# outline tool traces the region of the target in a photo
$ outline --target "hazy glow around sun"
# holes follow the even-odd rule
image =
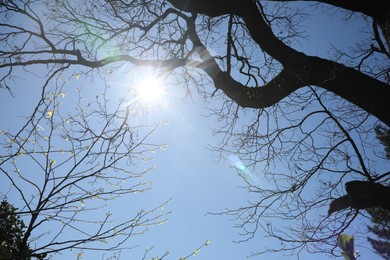
[[[147,103],[151,104],[152,103],[160,102],[163,96],[163,91],[162,87],[160,83],[157,79],[152,77],[149,77],[144,79],[137,85],[136,90],[137,98],[138,98],[140,102]]]

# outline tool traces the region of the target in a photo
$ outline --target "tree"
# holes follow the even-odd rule
[[[19,259],[26,255],[27,255],[26,259],[30,259],[31,254],[31,250],[29,247],[22,246],[22,244],[24,233],[25,225],[18,215],[15,215],[16,209],[5,200],[3,200],[0,205],[0,228],[1,232],[0,236],[2,242],[0,246],[1,249],[0,254],[1,259]],[[24,251],[20,250],[23,247]]]
[[[389,227],[390,217],[390,211],[378,207],[376,208],[368,209],[367,211],[371,217],[373,226],[368,226],[369,231],[376,235],[376,238],[368,237],[368,240],[377,254],[381,256],[385,259],[390,258],[390,231]]]
[[[150,189],[150,182],[142,179],[152,168],[146,168],[138,173],[133,165],[138,161],[149,160],[153,151],[164,146],[149,144],[144,140],[154,131],[155,126],[130,125],[127,120],[134,115],[132,105],[122,106],[127,100],[124,95],[116,107],[109,105],[107,95],[98,88],[95,100],[83,101],[83,89],[67,93],[63,85],[57,81],[67,81],[59,76],[54,88],[49,90],[49,78],[43,88],[42,95],[35,109],[18,132],[14,133],[14,129],[3,130],[2,146],[4,150],[0,156],[0,170],[5,184],[11,187],[3,196],[20,199],[23,207],[13,212],[17,217],[22,216],[26,224],[23,235],[18,243],[19,252],[29,252],[30,256],[54,254],[69,249],[78,250],[102,250],[115,252],[121,249],[121,244],[128,239],[145,232],[152,226],[164,222],[166,213],[160,211],[164,204],[150,209],[142,208],[137,211],[128,202],[124,203],[123,210],[128,210],[125,219],[120,219],[106,208],[114,200],[128,199],[132,194],[141,193]],[[29,241],[34,241],[34,247],[29,246]],[[56,75],[63,69],[58,69],[52,76]]]
[[[379,140],[381,143],[385,148],[386,154],[386,158],[390,160],[390,129],[387,129],[381,126],[377,126],[375,129],[376,135]]]
[[[368,230],[372,233],[376,235],[376,238],[368,237],[368,241],[372,246],[375,251],[384,258],[390,258],[390,231],[389,227],[390,223],[390,210],[382,207],[376,207],[374,208],[367,209],[367,211],[371,217],[372,226],[368,226]],[[386,156],[387,159],[390,159],[390,130],[383,127],[378,127],[374,130],[376,131],[376,135],[385,148]]]
[[[236,156],[244,167],[239,169],[249,192],[254,194],[255,201],[238,209],[228,210],[226,214],[236,216],[238,226],[243,229],[243,241],[253,238],[259,230],[283,242],[279,250],[298,253],[303,249],[313,252],[336,254],[337,237],[362,216],[359,210],[347,208],[328,216],[327,211],[331,202],[346,193],[344,184],[354,180],[383,185],[387,183],[390,175],[382,151],[377,149],[374,129],[390,123],[389,58],[390,18],[388,4],[384,1],[365,3],[342,1],[287,1],[219,0],[210,2],[202,0],[119,1],[33,1],[3,1],[1,5],[3,31],[0,40],[5,49],[0,51],[2,76],[1,86],[11,92],[19,70],[31,70],[38,67],[46,70],[45,78],[52,79],[58,70],[67,71],[72,68],[84,74],[105,76],[109,72],[119,68],[130,70],[139,66],[156,67],[164,77],[175,78],[177,85],[195,89],[206,99],[218,99],[212,113],[220,121],[216,133],[221,136],[221,145],[214,149],[224,157]],[[312,56],[299,49],[299,41],[304,35],[298,24],[307,17],[303,10],[326,10],[333,8],[346,23],[352,23],[354,19],[365,26],[367,36],[348,49],[334,49],[331,55]],[[249,178],[256,173],[267,183],[263,186]],[[275,226],[270,220],[283,219],[284,226]]]

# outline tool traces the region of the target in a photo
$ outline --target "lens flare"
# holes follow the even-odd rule
[[[142,80],[138,86],[137,85],[136,91],[137,97],[141,102],[149,104],[157,103],[157,102],[161,101],[163,95],[163,91],[160,83],[157,79],[153,78],[149,78]]]
[[[248,167],[244,165],[244,164],[238,156],[234,155],[230,155],[228,159],[229,159],[230,165],[238,170],[240,175],[247,179],[255,184],[258,184],[260,181],[258,177],[248,169]]]

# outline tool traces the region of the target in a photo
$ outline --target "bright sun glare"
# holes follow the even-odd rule
[[[163,91],[160,83],[157,79],[153,78],[149,78],[142,80],[139,85],[138,85],[136,90],[137,96],[140,102],[151,104],[161,101],[161,99],[163,95]]]

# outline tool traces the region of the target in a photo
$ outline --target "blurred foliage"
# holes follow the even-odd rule
[[[390,159],[390,129],[386,129],[385,127],[378,125],[375,129],[376,135],[380,142],[384,145],[387,159]]]
[[[367,213],[368,212],[372,218],[372,226],[368,226],[368,230],[377,236],[377,240],[368,236],[368,240],[377,254],[381,256],[385,259],[390,259],[390,212],[380,207],[375,208],[367,209]]]
[[[354,240],[353,236],[350,236],[346,234],[340,234],[338,240],[338,245],[342,250],[342,254],[346,260],[354,260],[356,259],[355,255],[354,244]]]
[[[375,251],[379,255],[386,259],[390,259],[390,212],[387,210],[380,207],[375,208],[367,209],[367,213],[368,212],[372,219],[372,226],[368,226],[369,231],[377,236],[377,240],[368,236],[368,240]],[[375,130],[377,137],[384,146],[386,154],[386,158],[390,159],[390,129],[387,129],[381,126],[377,126]]]
[[[0,205],[0,242],[1,240],[0,249],[0,259],[31,259],[30,255],[32,251],[29,246],[25,244],[23,240],[24,234],[25,225],[18,215],[14,213],[18,210],[10,204],[5,200],[3,200]]]

